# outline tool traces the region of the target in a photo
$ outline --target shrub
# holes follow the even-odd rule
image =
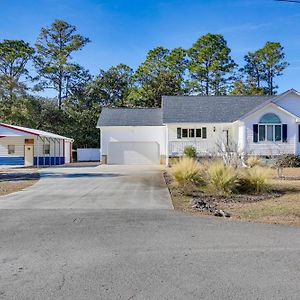
[[[255,156],[249,156],[246,163],[248,167],[249,166],[251,168],[255,167],[256,166],[260,166],[261,164],[259,157]]]
[[[183,190],[185,194],[189,193],[192,188],[197,184],[201,183],[203,180],[201,174],[201,165],[195,160],[191,158],[187,157],[183,157],[177,162],[172,166],[170,173],[171,175],[179,186],[184,189]]]
[[[275,162],[275,166],[284,168],[287,167],[300,167],[300,156],[298,156],[291,154],[284,154],[286,155],[281,155],[277,157]]]
[[[195,147],[193,146],[187,146],[185,147],[184,148],[184,152],[183,152],[185,157],[194,158],[198,157],[197,156],[197,152]]]
[[[245,193],[252,193],[257,194],[262,192],[265,191],[268,185],[267,183],[268,171],[267,169],[257,166],[254,167],[249,169],[247,169],[243,170],[240,174],[239,179],[239,184],[238,188],[240,192]]]
[[[226,194],[230,194],[236,191],[237,190],[238,180],[238,176],[237,172],[233,167],[229,166],[225,166],[223,162],[217,161],[212,163],[208,166],[206,174],[206,178],[208,190],[212,193],[222,195]]]

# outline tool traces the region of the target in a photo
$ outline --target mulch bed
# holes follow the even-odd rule
[[[219,203],[252,203],[266,200],[267,199],[276,198],[282,196],[282,193],[276,192],[271,192],[259,195],[249,195],[241,194],[225,196],[218,196],[205,194],[200,192],[197,192],[192,195],[193,199],[197,199],[205,201],[205,202],[218,204]]]
[[[210,203],[252,203],[262,201],[267,199],[276,198],[282,196],[282,193],[278,191],[269,191],[266,193],[258,195],[252,194],[254,195],[244,194],[235,194],[226,196],[222,195],[218,196],[219,195],[213,195],[207,194],[201,191],[194,190],[189,196],[194,200],[198,199]],[[166,183],[169,188],[171,193],[175,192],[172,186],[173,181],[170,175],[166,172],[164,172],[164,176]],[[176,194],[177,196],[184,195],[183,192],[178,189],[176,189]]]
[[[217,206],[221,204],[236,203],[253,203],[279,197],[284,193],[277,191],[269,191],[263,194],[258,195],[240,194],[235,194],[226,196],[222,195],[213,195],[207,194],[201,191],[197,190],[192,191],[189,195],[185,195],[181,190],[173,186],[173,180],[168,172],[164,172],[164,178],[169,190],[172,197],[182,198],[188,196],[190,199],[190,208],[195,210],[207,213],[211,213],[215,215],[220,216],[220,211]],[[224,212],[226,216],[227,212]]]

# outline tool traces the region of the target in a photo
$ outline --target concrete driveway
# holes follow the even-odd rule
[[[26,190],[9,195],[4,197],[0,197],[0,209],[173,209],[169,194],[162,175],[162,169],[158,166],[112,166],[102,165],[98,166],[88,165],[71,165],[62,167],[48,168],[41,171],[41,178],[38,183]]]

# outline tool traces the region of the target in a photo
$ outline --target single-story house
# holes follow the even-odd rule
[[[52,133],[34,129],[0,123],[0,165],[23,165],[28,166],[59,165],[71,162],[72,158],[72,147],[73,139],[62,136]]]
[[[263,156],[272,156],[282,154],[291,154],[300,155],[300,93],[292,89],[279,95],[267,96],[162,96],[162,108],[104,108],[101,112],[97,126],[101,132],[100,142],[102,154],[102,162],[110,164],[151,164],[168,163],[168,157],[182,155],[185,147],[190,145],[195,147],[199,156],[220,153],[220,149],[230,145],[242,153]]]

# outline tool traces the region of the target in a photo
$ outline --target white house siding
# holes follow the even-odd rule
[[[274,104],[271,103],[249,116],[245,119],[246,135],[246,152],[257,155],[262,155],[269,156],[283,154],[296,154],[297,144],[297,128],[296,119],[287,113],[280,109]],[[273,113],[277,115],[281,120],[282,124],[287,124],[287,143],[279,142],[272,142],[268,141],[253,143],[253,124],[259,124],[260,118],[267,113]]]
[[[101,127],[101,139],[100,143],[101,147],[101,153],[102,157],[108,156],[108,146],[110,142],[158,142],[160,151],[160,156],[166,156],[166,138],[165,134],[166,130],[164,126],[108,126],[106,127]]]
[[[167,129],[168,135],[169,146],[168,148],[169,156],[181,156],[183,153],[185,147],[190,145],[195,147],[199,155],[206,155],[215,154],[219,152],[222,145],[224,141],[224,134],[223,130],[228,130],[229,138],[229,142],[235,141],[237,134],[237,129],[234,124],[230,123],[214,123],[210,124],[202,123],[181,123],[177,124],[167,124],[168,130]],[[207,127],[207,139],[199,138],[185,138],[177,139],[177,127],[183,128],[192,129]]]
[[[289,93],[276,101],[276,104],[297,116],[300,117],[300,98],[297,94],[293,93]]]

